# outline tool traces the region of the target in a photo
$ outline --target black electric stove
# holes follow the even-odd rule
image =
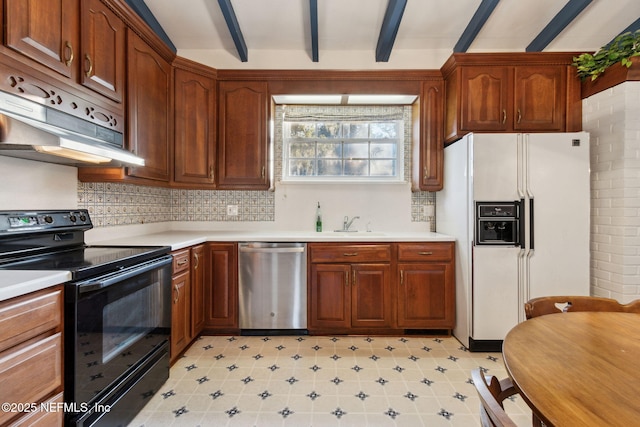
[[[171,290],[172,256],[168,254],[170,247],[92,246],[85,244],[84,233],[93,227],[88,210],[67,210],[27,212],[0,211],[0,269],[43,270],[71,271],[72,279],[64,285],[64,392],[65,408],[65,426],[90,427],[127,425],[169,377],[169,345],[171,322]]]
[[[63,270],[72,272],[72,280],[79,280],[142,263],[168,253],[171,248],[166,246],[116,246],[86,245],[84,241],[84,232],[92,228],[91,220],[87,210],[71,210],[69,211],[44,211],[30,212],[0,211],[0,268],[22,270]]]

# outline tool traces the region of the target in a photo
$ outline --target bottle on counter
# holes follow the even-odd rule
[[[316,212],[316,232],[321,232],[322,230],[322,217],[320,204],[318,201]]]

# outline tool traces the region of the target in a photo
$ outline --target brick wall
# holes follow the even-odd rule
[[[583,101],[583,129],[591,133],[591,181],[592,185],[591,246],[591,294],[613,298],[625,303],[640,297],[640,82],[629,81],[596,94]]]

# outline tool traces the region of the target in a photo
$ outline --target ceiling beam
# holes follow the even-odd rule
[[[545,48],[593,1],[591,0],[570,0],[556,15],[526,48],[526,52],[540,52]]]
[[[634,33],[639,30],[640,30],[640,18],[639,18],[631,24],[625,29],[620,33],[619,32],[618,36],[625,33],[629,32]],[[612,41],[607,44],[610,45],[613,41],[612,39]]]
[[[248,62],[248,50],[233,8],[231,4],[231,0],[218,0],[218,2],[237,50],[237,51],[242,62]]]
[[[388,62],[403,15],[408,0],[389,0],[381,28],[376,49],[376,62]]]
[[[312,61],[315,62],[319,62],[318,34],[318,4],[317,0],[309,0],[310,10],[310,21],[311,39]]]
[[[163,41],[175,54],[177,49],[153,14],[143,0],[126,0],[126,2],[150,27]]]
[[[457,53],[466,52],[486,22],[497,5],[500,0],[483,0],[468,24],[460,38],[454,47],[453,51]]]

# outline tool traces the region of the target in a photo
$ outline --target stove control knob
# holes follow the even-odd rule
[[[69,217],[69,219],[70,221],[75,223],[77,219],[75,215],[73,214],[72,213]]]
[[[88,219],[87,218],[85,214],[81,213],[79,218],[80,218],[81,221],[84,222]]]
[[[47,215],[45,216],[44,217],[44,221],[48,224],[54,223],[53,222],[53,218],[51,216]]]

